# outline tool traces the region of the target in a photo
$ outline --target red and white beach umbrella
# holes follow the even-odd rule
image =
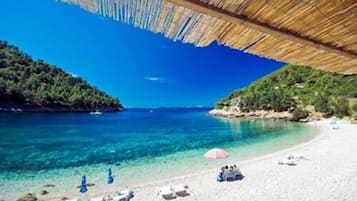
[[[204,157],[210,159],[221,159],[229,157],[229,153],[222,149],[216,148],[210,150],[204,154]]]

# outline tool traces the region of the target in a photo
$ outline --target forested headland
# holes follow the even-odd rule
[[[17,47],[10,45],[5,41],[0,41],[0,110],[13,111],[43,111],[56,112],[79,111],[84,112],[96,110],[107,111],[122,111],[123,107],[118,98],[112,97],[90,85],[81,78],[72,75],[53,65],[48,64],[41,60],[34,60],[28,55],[20,51]]]
[[[234,110],[243,113],[247,113],[255,111],[289,112],[292,115],[290,120],[298,120],[317,114],[323,117],[328,117],[334,115],[340,118],[347,116],[357,117],[357,75],[342,75],[318,70],[308,67],[292,65],[288,65],[256,81],[245,88],[236,90],[225,98],[219,100],[216,104],[216,109],[225,110]]]

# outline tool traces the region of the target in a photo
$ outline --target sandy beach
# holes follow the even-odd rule
[[[357,125],[350,124],[342,121],[338,121],[339,129],[332,129],[328,124],[328,120],[312,123],[319,127],[321,134],[309,142],[275,153],[245,161],[236,161],[245,177],[243,180],[230,182],[217,182],[216,177],[218,170],[209,170],[193,174],[155,182],[148,184],[144,184],[128,187],[135,192],[134,201],[163,200],[157,194],[157,188],[161,186],[183,184],[188,185],[190,195],[175,198],[174,200],[199,201],[215,201],[220,200],[227,201],[246,200],[297,201],[305,200],[308,201],[319,201],[336,200],[353,201],[357,200],[357,159],[356,155],[357,151]],[[296,166],[278,165],[277,161],[284,158],[292,154],[302,154],[306,159],[299,160]],[[103,195],[103,192],[91,192],[90,197]],[[42,199],[49,200],[58,200],[58,198],[47,198],[43,197]],[[225,165],[224,160],[222,160],[222,165]],[[109,192],[114,189],[107,189]]]

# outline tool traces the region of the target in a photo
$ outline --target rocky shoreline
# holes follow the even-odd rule
[[[289,121],[293,121],[293,115],[287,111],[282,112],[278,112],[261,110],[254,111],[248,112],[244,112],[232,110],[216,109],[212,110],[208,112],[209,115],[222,117],[229,118],[241,118],[262,119],[283,120]],[[309,117],[308,118],[299,120],[301,122],[309,122],[317,119]]]
[[[60,106],[53,107],[33,106],[24,106],[13,104],[0,104],[0,112],[16,112],[14,113],[21,112],[45,112],[52,113],[73,112],[92,112],[98,110],[102,112],[118,112],[126,110],[124,108],[116,107],[98,107],[94,108],[86,107],[58,107]]]

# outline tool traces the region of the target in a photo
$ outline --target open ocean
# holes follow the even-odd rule
[[[280,121],[229,119],[218,118],[207,115],[208,109],[129,109],[128,111],[117,113],[106,113],[96,116],[85,113],[58,113],[54,114],[26,113],[0,113],[0,200],[14,200],[26,191],[36,193],[45,184],[56,184],[49,192],[55,194],[77,193],[75,186],[80,183],[81,175],[86,174],[88,180],[96,184],[95,188],[105,188],[107,169],[112,167],[115,178],[115,185],[121,186],[138,184],[219,167],[226,164],[238,163],[243,160],[277,151],[307,141],[315,136],[314,128],[310,125]],[[232,157],[222,160],[207,160],[202,156],[206,151],[216,147],[223,148],[229,152]]]

